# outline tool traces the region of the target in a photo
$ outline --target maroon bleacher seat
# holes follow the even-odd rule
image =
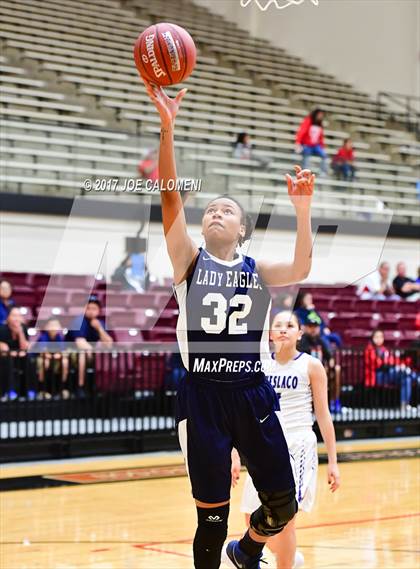
[[[353,305],[353,310],[354,308],[355,312],[362,313],[360,312],[366,313],[375,311],[377,301],[373,300],[361,300],[357,298],[356,299]]]
[[[401,338],[399,344],[399,346],[403,348],[407,348],[411,346],[413,342],[420,339],[420,331],[410,330],[406,330],[401,333]]]
[[[157,295],[154,293],[145,293],[137,294],[139,293],[134,293],[129,296],[128,307],[131,308],[155,308],[156,304],[155,305]]]
[[[112,292],[106,291],[106,293],[103,300],[107,307],[121,307],[125,308],[130,306],[131,298],[136,293],[128,292]]]
[[[114,331],[115,341],[126,345],[132,345],[141,342],[143,339],[142,334],[140,329],[134,328],[129,329],[118,329]]]
[[[362,329],[357,330],[356,328],[352,330],[346,330],[344,334],[345,344],[351,346],[365,346],[369,341],[371,337],[371,331]]]
[[[69,305],[69,292],[65,290],[59,290],[48,287],[44,294],[36,295],[37,304],[41,306],[54,306],[61,307]]]
[[[94,289],[95,279],[94,275],[85,275],[65,274],[61,274],[57,275],[55,274],[51,276],[49,284],[55,287],[69,288],[76,289]]]
[[[65,306],[37,306],[36,311],[36,320],[42,321],[46,320],[51,317],[55,316],[61,320],[63,315],[67,312]]]
[[[95,291],[75,289],[69,291],[69,305],[73,306],[84,307],[87,301],[92,294],[98,297],[99,301],[104,304],[104,295],[103,291]]]
[[[123,311],[121,312],[114,312],[108,317],[107,322],[107,327],[111,330],[137,328],[136,318],[135,317],[136,315],[134,311]]]
[[[401,314],[417,314],[420,310],[420,302],[411,302],[403,300],[397,302],[395,311]]]
[[[13,288],[17,285],[25,286],[29,286],[31,284],[32,274],[15,272],[8,271],[4,271],[0,273],[0,280],[6,280],[10,282]]]
[[[333,311],[337,313],[342,312],[352,312],[354,308],[355,300],[353,297],[343,297],[335,297],[331,303],[330,307]]]
[[[398,312],[398,306],[400,302],[401,301],[387,300],[378,300],[376,303],[375,309],[377,312],[382,314],[387,313],[391,313]]]
[[[146,341],[176,342],[176,332],[174,328],[159,327],[155,327],[150,330],[143,330],[143,336]]]
[[[28,274],[28,277],[30,277],[30,281],[29,281],[34,287],[43,286],[47,286],[48,284],[50,279],[50,275],[43,273],[34,273],[32,274]]]
[[[400,314],[399,317],[400,315],[398,322],[398,329],[402,331],[402,330],[407,331],[414,331],[415,329],[415,325],[416,317],[413,313],[413,315],[405,314]]]

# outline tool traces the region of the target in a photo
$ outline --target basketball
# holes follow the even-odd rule
[[[187,31],[178,25],[167,23],[158,23],[149,27],[141,33],[134,45],[134,58],[136,66],[141,76],[155,84],[162,86],[174,85],[187,79],[194,69],[196,61],[196,49],[193,39]]]

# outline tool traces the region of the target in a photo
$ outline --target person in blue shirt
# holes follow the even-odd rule
[[[11,298],[12,294],[12,287],[9,281],[3,279],[0,283],[0,324],[5,324],[9,311],[11,307],[15,306],[15,301]]]
[[[95,346],[111,347],[113,342],[111,337],[106,330],[104,321],[99,318],[101,306],[98,296],[92,295],[89,299],[83,315],[77,316],[70,325],[66,339],[75,343],[77,351],[72,354],[71,361],[73,362],[77,361],[78,373],[78,394],[81,398],[85,396],[85,374],[87,366],[93,365],[93,352]]]
[[[334,347],[330,345],[333,344],[339,348],[342,344],[342,340],[339,334],[331,331],[326,325],[324,321],[314,305],[312,293],[300,291],[297,296],[295,304],[296,307],[294,311],[298,318],[301,324],[304,324],[308,317],[309,317],[320,326],[321,337],[328,345],[330,349]]]

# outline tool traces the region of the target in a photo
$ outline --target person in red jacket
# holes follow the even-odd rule
[[[355,174],[354,157],[354,153],[351,138],[344,139],[343,145],[337,152],[334,156],[332,162],[332,167],[335,174],[338,179],[342,179],[348,181],[353,181]]]
[[[327,154],[325,150],[323,126],[324,111],[318,108],[310,113],[302,122],[296,136],[297,151],[302,154],[302,168],[305,169],[309,168],[310,156],[319,156],[321,159],[320,169],[322,174],[327,175],[328,171]]]
[[[405,357],[401,357],[401,353],[397,349],[391,352],[384,344],[384,334],[382,330],[377,329],[372,332],[371,340],[364,350],[365,374],[365,387],[389,387],[398,386],[400,389],[400,402],[402,410],[409,410],[411,397],[412,385],[412,380],[417,381],[418,378],[416,372],[410,368],[411,363],[410,358]]]

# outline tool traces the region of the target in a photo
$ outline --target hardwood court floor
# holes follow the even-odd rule
[[[190,495],[188,478],[182,476],[122,482],[87,484],[40,489],[3,492],[1,496],[1,530],[2,538],[0,569],[47,568],[67,569],[76,568],[115,569],[192,569],[191,542],[194,530],[195,510]],[[311,514],[298,514],[298,546],[305,556],[305,568],[400,569],[417,569],[419,565],[420,494],[419,489],[420,460],[415,458],[341,463],[342,488],[333,496],[327,490],[325,465],[320,465],[316,506]],[[116,479],[115,469],[131,469],[140,466],[178,465],[181,457],[172,454],[165,456],[97,460],[93,462],[63,463],[2,468],[1,478],[44,473],[62,473],[106,470],[108,482]],[[243,520],[238,508],[245,474],[243,472],[240,485],[233,490],[229,534],[236,537],[243,531]],[[388,441],[379,443],[340,445],[341,450],[395,448],[414,448],[418,442],[412,439],[407,443]]]

